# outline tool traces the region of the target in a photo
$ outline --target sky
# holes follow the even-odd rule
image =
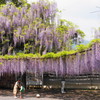
[[[79,27],[86,35],[84,39],[89,41],[93,39],[94,33],[94,29],[100,27],[100,11],[99,13],[100,9],[100,0],[48,0],[51,1],[55,1],[57,4],[58,11],[59,10],[63,11],[60,13],[60,17],[61,19],[65,19],[72,22],[77,25],[79,26]],[[38,0],[27,0],[29,3],[37,1]]]

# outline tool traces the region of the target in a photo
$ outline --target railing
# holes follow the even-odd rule
[[[100,75],[98,74],[96,75],[89,75],[75,76],[66,77],[63,81],[65,81],[65,89],[100,89]],[[49,78],[45,78],[43,83],[45,84],[43,85],[52,86],[52,88],[61,88],[62,84],[61,85],[62,79],[61,77],[47,77]]]

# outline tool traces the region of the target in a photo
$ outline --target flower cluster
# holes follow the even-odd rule
[[[12,4],[7,4],[7,5],[2,7],[2,9],[0,9],[0,45],[1,49],[0,50],[1,54],[14,54],[17,52],[32,53],[36,53],[44,54],[47,52],[55,52],[60,51],[65,49],[67,41],[76,33],[75,27],[70,27],[68,23],[66,25],[62,25],[59,20],[59,23],[61,24],[56,25],[55,22],[55,17],[57,12],[57,6],[55,2],[51,2],[44,0],[38,0],[40,1],[36,3],[32,3],[29,8],[29,6],[17,7]]]

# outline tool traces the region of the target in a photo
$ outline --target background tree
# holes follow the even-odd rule
[[[0,5],[5,4],[6,4],[6,1],[4,0],[0,0]]]
[[[20,6],[26,4],[27,2],[27,0],[0,0],[0,5],[5,4],[9,2],[10,3],[11,2],[15,4],[16,6]]]
[[[1,13],[0,14],[0,47],[1,54],[5,55],[6,54],[16,54],[17,52],[32,53],[37,53],[44,54],[48,52],[56,52],[64,50],[66,50],[66,48],[69,48],[67,44],[67,42],[70,44],[68,41],[72,40],[75,34],[80,34],[80,32],[77,32],[77,30],[76,26],[72,23],[68,21],[59,19],[59,24],[56,24],[55,21],[56,13],[58,12],[56,3],[54,2],[50,2],[47,0],[38,0],[40,1],[36,3],[32,3],[29,8],[27,5],[25,5],[20,7],[16,7],[16,6],[12,4],[3,6],[1,10],[0,8]],[[70,46],[71,48],[71,45]]]

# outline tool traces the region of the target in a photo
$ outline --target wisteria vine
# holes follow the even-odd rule
[[[66,46],[67,41],[69,41],[74,35],[75,33],[79,34],[76,31],[75,27],[71,27],[71,24],[70,24],[66,22],[68,24],[62,24],[59,20],[59,24],[57,26],[55,22],[56,13],[58,12],[57,10],[57,6],[55,2],[50,2],[46,0],[39,0],[39,2],[30,4],[30,7],[26,6],[21,7],[17,7],[12,4],[10,5],[8,4],[4,6],[0,9],[0,47],[0,52],[2,55],[9,54],[16,54],[17,52],[32,53],[37,53],[44,54],[48,52],[55,52],[64,50]]]
[[[5,59],[0,59],[0,75],[3,75],[3,73],[8,73],[12,74],[15,73],[17,74],[22,73],[20,74],[26,73],[26,72],[35,74],[36,77],[38,75],[43,76],[44,73],[52,73],[57,75],[55,76],[68,76],[72,75],[70,76],[80,75],[95,74],[99,74],[100,72],[100,58],[99,60],[100,54],[99,52],[100,48],[100,43],[95,43],[97,44],[94,44],[90,50],[87,50],[81,53],[76,53],[72,55],[69,55],[65,57],[53,58],[28,58],[20,59],[22,58],[12,59],[7,60]]]

